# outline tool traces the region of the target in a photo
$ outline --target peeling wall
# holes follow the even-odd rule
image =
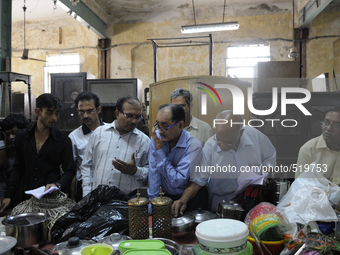
[[[132,77],[141,79],[145,87],[154,82],[153,77],[153,48],[151,42],[146,39],[151,38],[159,38],[184,37],[192,35],[181,34],[180,29],[184,21],[173,21],[169,22],[115,25],[107,27],[107,33],[112,35],[112,44],[117,46],[112,49],[112,78],[117,78]],[[229,44],[241,41],[248,43],[254,41],[264,43],[270,43],[271,55],[274,61],[280,61],[284,60],[291,61],[288,57],[289,48],[293,42],[281,40],[268,41],[271,39],[277,38],[292,39],[292,23],[290,14],[278,14],[276,15],[265,15],[257,16],[232,18],[226,21],[238,20],[240,26],[239,30],[214,33],[212,35],[214,43],[213,50],[213,75],[220,76],[225,76],[225,67],[226,51]],[[158,81],[175,77],[197,75],[209,75],[209,50],[208,46],[191,46],[189,47],[163,48],[158,48],[157,55],[157,63]],[[207,23],[220,22],[216,20],[205,20],[201,23]],[[209,39],[198,39],[207,43]],[[183,39],[182,41],[190,42],[191,39]]]
[[[70,18],[65,20],[51,21],[36,21],[32,23],[26,22],[26,46],[29,50],[29,57],[39,59],[46,60],[47,57],[61,53],[80,53],[81,72],[87,72],[98,77],[98,50],[96,46],[98,42],[98,36],[73,19]],[[44,93],[44,82],[43,71],[46,63],[32,60],[24,60],[20,59],[24,46],[24,41],[23,22],[17,22],[12,24],[12,45],[13,51],[12,56],[12,71],[31,75],[32,83],[31,92],[37,96]],[[27,92],[27,86],[22,82],[13,83],[13,91]],[[62,43],[59,45],[59,27],[61,27],[61,35]]]
[[[110,25],[106,27],[106,35],[112,40],[111,61],[111,78],[139,78],[143,83],[144,88],[154,82],[153,65],[153,47],[148,38],[160,38],[183,37],[188,36],[180,33],[180,26],[192,24],[192,21],[175,19],[170,21],[162,22]],[[273,61],[293,61],[288,56],[292,35],[292,17],[290,13],[237,17],[225,19],[225,21],[239,20],[240,30],[213,33],[213,75],[220,76],[225,76],[225,62],[227,46],[231,43],[245,43],[258,42],[270,44],[270,52]],[[81,71],[90,73],[98,77],[98,51],[96,47],[98,38],[95,34],[72,19],[55,22],[49,21],[36,22],[27,26],[27,43],[26,47],[30,49],[30,57],[45,59],[47,55],[57,54],[59,52],[79,52],[81,59]],[[157,56],[158,81],[175,77],[208,74],[208,46],[193,46],[189,47],[167,48],[159,48]],[[307,44],[307,78],[313,78],[323,72],[333,73],[333,42],[338,38],[323,38],[325,39],[310,40]],[[26,61],[13,57],[12,71],[32,75],[32,93],[37,96],[43,92],[43,69],[44,63],[26,60]],[[321,13],[310,25],[310,37],[339,34],[340,29],[340,12]],[[21,56],[23,47],[23,27],[22,22],[13,24],[13,56]],[[220,17],[213,19],[200,20],[200,23],[209,23],[220,22]],[[16,85],[15,90],[26,91],[26,85]],[[59,27],[62,27],[62,44],[59,46]],[[67,48],[76,48],[71,50],[64,50]],[[78,48],[84,46],[93,48]]]
[[[313,39],[314,37],[318,36],[323,36],[336,35],[340,36],[340,12],[334,13],[322,13],[313,20],[310,25],[309,37],[310,39],[307,44],[307,72],[308,78],[314,78],[323,73],[329,73],[329,77],[333,77],[333,44],[338,38],[334,37]],[[331,87],[331,90],[334,90],[334,87]]]

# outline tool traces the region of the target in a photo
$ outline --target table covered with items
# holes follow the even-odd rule
[[[292,184],[285,195],[277,205],[262,201],[244,215],[242,207],[236,203],[221,201],[216,213],[199,209],[193,212],[188,212],[177,218],[173,218],[171,214],[172,200],[162,195],[152,201],[138,196],[132,199],[115,187],[101,185],[76,204],[61,194],[55,195],[49,194],[39,199],[33,197],[13,209],[12,215],[3,218],[0,240],[0,254],[23,254],[98,255],[122,254],[127,255],[168,255],[172,254],[187,255],[209,254],[248,255],[277,255],[302,254],[311,255],[336,253],[340,251],[340,239],[338,219],[338,206],[340,198],[340,187],[329,181],[318,173],[307,172],[300,175]],[[151,203],[152,215],[148,213]]]

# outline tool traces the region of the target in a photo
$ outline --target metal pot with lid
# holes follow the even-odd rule
[[[194,228],[194,224],[195,220],[194,217],[188,216],[181,216],[183,217],[173,218],[172,219],[172,235],[175,236],[181,236],[189,234]]]
[[[58,244],[51,248],[51,251],[55,251],[59,253],[59,255],[77,255],[81,250],[82,249],[87,246],[95,243],[94,241],[90,240],[81,240],[77,237],[72,237],[67,240],[69,241],[62,242]]]
[[[31,212],[29,213],[25,213],[17,215],[11,216],[3,220],[2,223],[5,227],[6,235],[14,237],[17,239],[17,246],[19,247],[28,248],[35,244],[40,244],[46,242],[48,239],[47,227],[46,222],[49,218],[49,216],[47,213],[35,212]]]
[[[132,238],[128,236],[119,234],[120,233],[114,233],[109,236],[104,237],[98,242],[100,243],[104,243],[112,246],[114,250],[119,250],[119,246],[120,242],[127,240],[132,240]]]
[[[185,216],[189,216],[195,218],[195,223],[198,224],[204,221],[212,219],[215,219],[219,217],[217,214],[206,210],[202,210],[202,208],[197,208],[199,209],[191,212],[185,213]]]
[[[244,210],[240,205],[236,203],[232,200],[231,199],[228,203],[223,200],[221,204],[221,202],[218,204],[217,211],[221,218],[225,218],[232,219],[241,220],[243,215]]]

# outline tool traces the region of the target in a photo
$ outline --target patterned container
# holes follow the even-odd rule
[[[140,196],[139,189],[137,191],[137,198],[130,199],[128,202],[129,216],[129,236],[133,239],[145,239],[149,238],[149,229],[148,212],[148,208],[149,200],[145,198],[141,197],[140,199],[139,194]]]
[[[151,201],[152,207],[152,234],[153,238],[166,238],[171,240],[172,238],[172,216],[171,211],[172,201],[173,200],[168,197],[163,197],[164,193],[162,192],[162,188],[160,188],[160,197],[153,198]]]

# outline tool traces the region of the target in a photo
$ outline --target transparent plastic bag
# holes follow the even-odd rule
[[[340,198],[340,187],[331,182],[320,173],[311,171],[309,171],[301,174],[292,184],[287,193],[280,202],[277,207],[279,209],[286,215],[289,221],[303,224],[307,224],[312,221],[324,221],[329,222],[338,220],[334,210],[332,209],[332,203],[335,207],[338,203]]]
[[[287,219],[284,214],[283,214],[272,204],[266,202],[262,202],[249,211],[245,218],[245,222],[249,227],[250,231],[254,232],[253,229],[254,228],[256,233],[262,241],[279,241],[284,239],[284,234],[288,231],[292,231],[296,228],[296,224],[291,224]]]

